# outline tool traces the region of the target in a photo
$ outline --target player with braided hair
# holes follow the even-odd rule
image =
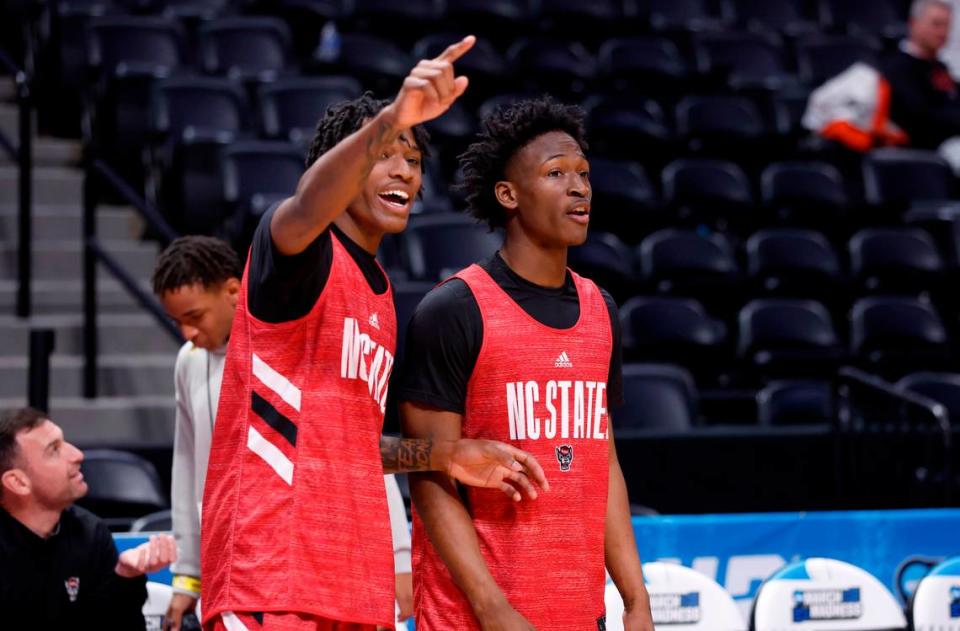
[[[310,162],[293,195],[264,214],[252,243],[229,342],[203,501],[201,545],[204,626],[208,629],[362,630],[393,626],[393,563],[382,473],[439,469],[464,483],[497,489],[517,501],[522,490],[535,499],[535,485],[548,486],[538,463],[528,453],[499,442],[484,440],[397,439],[381,436],[388,381],[392,371],[396,339],[396,318],[389,282],[374,257],[383,235],[403,230],[421,183],[425,136],[417,126],[444,113],[467,88],[467,78],[454,76],[453,65],[476,41],[468,36],[434,59],[418,62],[391,103],[377,102],[368,96],[330,110],[320,123]]]

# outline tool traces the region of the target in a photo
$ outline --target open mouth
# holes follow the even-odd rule
[[[388,204],[397,208],[403,208],[409,203],[410,195],[405,191],[397,189],[393,189],[378,193],[379,197]]]

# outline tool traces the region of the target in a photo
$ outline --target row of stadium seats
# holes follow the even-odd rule
[[[606,38],[595,50],[556,38],[526,37],[501,50],[490,40],[482,37],[462,62],[464,71],[488,81],[515,78],[535,82],[546,75],[565,92],[576,91],[574,86],[600,88],[621,85],[625,81],[657,76],[674,83],[682,81],[703,87],[726,84],[729,88],[773,88],[792,83],[817,85],[854,61],[875,61],[881,49],[880,41],[858,36],[809,33],[786,45],[781,37],[768,33],[725,31],[694,34],[689,44],[661,35]],[[190,66],[203,73],[262,80],[304,69],[328,69],[332,65],[346,70],[393,76],[419,58],[434,56],[457,36],[446,31],[425,36],[407,50],[400,47],[394,37],[382,38],[364,32],[337,33],[332,44],[315,38],[310,58],[298,60],[289,25],[279,18],[246,16],[223,17],[203,23],[194,34],[182,23],[162,17],[113,15],[102,16],[91,8],[87,21],[72,26],[80,32],[70,34],[65,52],[79,55],[67,65],[78,70],[84,61],[90,72],[110,71],[117,60],[136,60],[168,68]]]
[[[647,431],[688,432],[715,422],[702,410],[701,397],[710,394],[698,388],[692,375],[682,367],[672,364],[625,364],[624,369],[625,405],[612,411],[619,436],[627,436],[634,430]],[[834,423],[837,417],[837,402],[834,384],[828,379],[776,379],[751,394],[756,412],[756,423],[762,427],[775,427]],[[928,397],[945,406],[952,418],[960,418],[960,373],[916,372],[904,376],[895,383],[898,389]]]
[[[328,0],[306,3],[290,0],[263,3],[252,0],[105,0],[84,3],[75,0],[67,5],[96,5],[105,10],[207,19],[219,15],[250,11],[290,15],[310,16],[315,20],[337,19],[372,31],[387,32],[409,37],[409,31],[436,30],[445,26],[462,24],[499,25],[513,32],[530,31],[566,35],[573,31],[617,32],[622,30],[681,31],[693,32],[737,28],[792,34],[823,30],[858,34],[867,33],[893,38],[903,35],[906,13],[905,3],[894,0],[691,0],[598,0],[587,4],[573,0],[499,0],[492,2],[481,0],[413,0],[403,3],[392,3],[381,0]],[[388,31],[390,24],[406,28]]]

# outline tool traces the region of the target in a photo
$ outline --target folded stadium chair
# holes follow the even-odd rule
[[[462,153],[473,139],[478,124],[471,109],[458,102],[454,102],[442,116],[423,123],[430,135],[431,149],[435,150],[443,157],[447,157],[444,161],[452,164],[456,162],[456,156]]]
[[[788,84],[777,90],[771,95],[769,101],[773,114],[774,127],[779,134],[796,150],[805,148],[804,141],[809,144],[811,137],[809,131],[803,127],[802,121],[813,88],[801,82]]]
[[[322,74],[344,74],[357,78],[364,87],[370,89],[378,95],[385,98],[394,96],[400,84],[414,66],[416,62],[410,54],[390,40],[363,33],[342,33],[340,37],[339,54],[332,60],[313,59],[317,67],[313,69]]]
[[[639,0],[636,4],[636,11],[641,20],[646,21],[655,31],[674,32],[699,32],[707,30],[719,30],[729,23],[729,17],[712,13],[710,3],[706,0]]]
[[[590,225],[591,231],[596,230],[616,233],[621,238],[629,242],[636,242],[642,234],[646,234],[653,228],[665,225],[668,218],[660,211],[659,196],[643,167],[637,162],[590,158],[590,174],[592,197]]]
[[[367,33],[388,39],[407,49],[419,38],[431,32],[435,32],[445,3],[440,0],[405,0],[401,3],[390,0],[352,0],[352,13],[347,22],[350,31]]]
[[[728,592],[714,580],[699,571],[675,563],[665,562],[647,562],[641,567],[649,596],[653,623],[680,631],[746,631],[747,627],[737,604]],[[606,631],[623,631],[623,620],[624,604],[615,584],[609,580],[605,589]]]
[[[202,21],[211,20],[230,11],[232,0],[161,0],[163,14],[175,18],[188,24],[197,24]]]
[[[636,250],[641,276],[648,290],[663,294],[695,297],[720,312],[730,309],[730,304],[738,301],[741,282],[740,272],[730,244],[724,236],[717,233],[707,236],[691,231],[672,229],[663,229],[647,236]]]
[[[616,434],[621,436],[631,430],[657,430],[673,432],[687,432],[698,424],[698,393],[693,379],[687,371],[677,366],[666,364],[628,364],[623,365],[623,383],[624,405],[610,410]]]
[[[150,123],[149,110],[152,85],[156,80],[177,72],[185,62],[185,33],[178,24],[158,17],[132,16],[109,16],[92,19],[90,23],[87,56],[93,72],[99,79],[93,103],[90,145],[98,157],[105,158],[129,183],[142,190],[143,178],[142,149],[149,141]]]
[[[598,71],[602,79],[614,90],[640,90],[649,95],[672,95],[688,88],[689,68],[675,43],[664,37],[650,37],[637,36],[609,39],[600,46],[598,53]]]
[[[739,316],[739,338],[737,354],[749,369],[768,377],[795,376],[818,376],[835,367],[844,355],[830,316],[824,306],[816,301],[795,299],[758,299],[749,302],[741,310]]]
[[[686,298],[670,297],[638,296],[628,300],[620,309],[622,344],[625,358],[630,361],[669,362],[678,364],[691,371],[701,382],[723,370],[728,363],[726,329],[723,323],[712,318],[698,301]]]
[[[749,628],[755,631],[786,631],[842,629],[850,631],[905,631],[908,626],[901,607],[891,592],[876,578],[864,570],[846,562],[823,558],[811,558],[786,565],[762,584],[754,602]]]
[[[790,82],[792,78],[787,68],[779,39],[775,35],[760,33],[741,33],[727,31],[714,33],[702,33],[695,36],[695,49],[698,72],[713,79],[712,85],[722,85],[734,89],[773,89]]]
[[[152,128],[157,139],[153,154],[153,180],[158,182],[155,194],[165,214],[177,229],[188,233],[210,234],[219,227],[224,218],[221,203],[223,186],[220,159],[220,150],[249,128],[249,114],[244,92],[238,83],[226,79],[212,78],[177,78],[162,80],[155,84],[152,99]]]
[[[163,532],[172,530],[172,512],[169,508],[140,517],[133,522],[130,527],[130,532]]]
[[[175,142],[187,136],[197,137],[210,136],[227,137],[248,129],[249,123],[249,107],[240,85],[230,79],[199,77],[179,77],[162,80],[155,85],[152,97],[151,110],[153,130],[163,139]]]
[[[658,102],[651,99],[622,96],[601,96],[588,99],[584,104],[586,110],[591,154],[596,155],[641,161],[653,168],[661,167],[677,152],[672,127]]]
[[[77,503],[104,519],[109,526],[126,529],[135,518],[167,508],[169,502],[163,491],[157,471],[150,462],[132,453],[122,451],[102,449],[85,450],[81,470],[89,489],[87,494]]]
[[[842,287],[840,262],[831,245],[823,235],[811,230],[784,228],[768,228],[754,233],[746,242],[748,273],[760,292],[769,294],[813,298],[828,302],[835,300],[839,291]]]
[[[808,15],[804,10],[806,3],[802,0],[737,0],[733,5],[736,11],[737,21],[751,31],[757,31],[778,32],[791,37],[820,30],[820,25],[814,16]]]
[[[270,17],[228,17],[215,20],[202,26],[199,35],[199,61],[204,72],[215,75],[224,75],[244,81],[271,81],[292,69],[291,35],[285,23],[279,19]]]
[[[776,162],[766,166],[761,175],[761,196],[764,206],[780,219],[790,224],[821,227],[825,229],[835,226],[844,218],[849,202],[843,177],[837,168],[826,162]]]
[[[856,62],[864,62],[873,65],[877,64],[879,53],[879,44],[865,37],[819,34],[812,34],[798,39],[796,46],[797,67],[801,79],[811,86],[818,86],[847,69]]]
[[[579,274],[592,280],[602,288],[607,290],[619,304],[632,294],[634,282],[630,251],[615,234],[591,230],[585,243],[569,249],[568,266]]]
[[[541,30],[552,38],[579,41],[593,48],[612,33],[624,31],[626,13],[623,0],[593,0],[587,3],[580,0],[555,0],[539,1],[535,3],[537,17]]]
[[[503,91],[505,83],[510,79],[512,71],[503,56],[487,37],[477,37],[475,44],[467,53],[456,62],[457,72],[470,77],[470,87],[461,99],[468,103],[478,103]],[[417,41],[413,48],[413,57],[417,59],[427,59],[436,57],[451,44],[461,39],[466,33],[456,32],[430,34]]]
[[[159,68],[169,71],[185,61],[185,32],[179,24],[159,17],[141,16],[106,16],[92,19],[89,24],[87,59],[91,67],[102,72],[113,73],[122,65],[130,68],[154,71]]]
[[[352,77],[328,76],[324,77],[290,77],[261,85],[258,89],[258,97],[261,132],[266,138],[288,140],[304,147],[308,147],[315,133],[316,126],[330,105],[358,97],[362,91],[360,83]]]
[[[949,340],[941,319],[936,310],[927,302],[907,297],[877,297],[861,298],[852,306],[850,330],[851,354],[867,369],[879,372],[889,379],[913,370],[930,370],[945,369],[950,359]]]
[[[960,374],[954,373],[943,373],[919,372],[910,374],[900,379],[896,384],[899,389],[908,390],[937,401],[946,407],[950,417],[952,425],[960,425]]]
[[[293,194],[304,171],[304,163],[301,151],[293,145],[280,142],[248,141],[237,141],[223,149],[222,162],[224,215],[231,218],[231,231],[236,249],[241,252],[246,252],[261,217],[276,200],[283,199]]]
[[[819,380],[778,380],[767,384],[757,395],[758,422],[763,426],[771,426],[832,423],[836,413],[836,406],[831,382]]]
[[[871,36],[880,35],[889,41],[896,42],[902,39],[906,34],[907,14],[901,9],[905,5],[894,0],[820,0],[822,14],[827,22],[845,30],[849,33],[855,35],[863,34]]]
[[[676,106],[676,121],[678,135],[685,140],[688,149],[697,155],[724,158],[743,163],[755,163],[765,159],[773,153],[773,134],[769,133],[756,104],[749,98],[738,96],[694,96],[683,98]]]
[[[350,7],[344,0],[271,0],[267,2],[259,2],[255,10],[259,13],[279,18],[286,24],[290,32],[292,49],[295,57],[307,66],[310,62],[320,42],[322,29],[329,23],[339,27],[348,16]]]
[[[930,631],[938,629],[949,629],[956,626],[956,622],[960,615],[960,557],[954,557],[945,560],[931,569],[920,581],[908,606],[909,615],[912,624],[911,629],[917,631]]]
[[[507,52],[507,59],[516,74],[516,78],[525,90],[550,93],[562,98],[571,98],[585,93],[596,73],[596,61],[587,49],[580,43],[537,38],[524,38],[515,43]]]
[[[927,203],[936,203],[951,198],[955,192],[954,177],[949,164],[935,152],[912,149],[883,148],[870,152],[863,160],[863,174],[866,203],[876,207],[898,212]]]
[[[731,224],[735,225],[750,222],[753,208],[753,197],[749,181],[743,170],[733,162],[711,159],[679,159],[668,164],[662,172],[663,186],[663,197],[666,203],[677,210],[681,219],[691,218],[695,220],[714,222],[721,227]]]
[[[537,28],[530,0],[457,0],[453,2],[448,2],[445,13],[445,20],[451,29],[458,30],[469,24],[475,33],[481,33],[495,42],[498,47],[503,48],[510,45],[517,37],[526,36]]]
[[[914,228],[865,228],[854,234],[849,241],[849,252],[852,275],[863,289],[871,293],[888,293],[916,295],[921,292],[938,289],[943,278],[944,263],[932,238],[926,231]]]
[[[496,232],[490,233],[486,226],[478,224],[473,218],[457,213],[422,215],[411,217],[408,227],[402,237],[404,257],[407,269],[413,280],[438,281],[475,262],[479,262],[493,255],[502,243],[502,237]]]

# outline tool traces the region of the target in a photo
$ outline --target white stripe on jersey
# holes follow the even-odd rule
[[[232,612],[226,611],[221,614],[222,620],[227,631],[250,631],[237,616]]]
[[[251,425],[248,429],[248,436],[247,447],[252,451],[263,459],[288,485],[292,485],[292,478],[294,470],[294,465],[277,447],[270,442]]]
[[[254,375],[267,387],[279,396],[299,413],[301,404],[301,390],[292,383],[285,377],[270,366],[260,358],[257,354],[252,353],[252,370]]]

